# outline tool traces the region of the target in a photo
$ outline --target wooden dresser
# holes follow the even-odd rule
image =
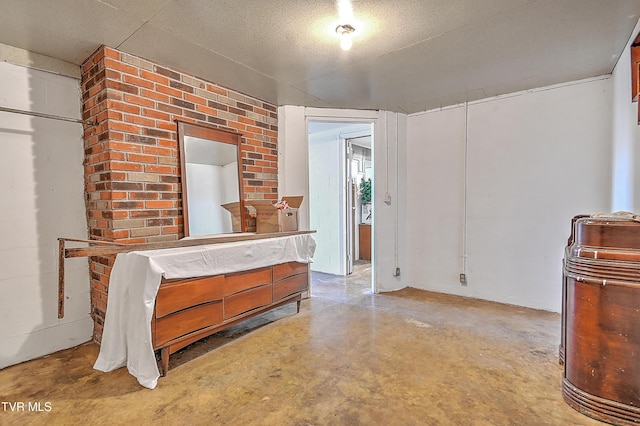
[[[302,293],[308,290],[309,282],[309,263],[289,262],[246,271],[220,275],[176,280],[163,280],[158,291],[151,326],[153,348],[161,352],[161,372],[163,376],[168,373],[169,355],[198,340],[274,308],[288,303],[297,302],[299,312]]]

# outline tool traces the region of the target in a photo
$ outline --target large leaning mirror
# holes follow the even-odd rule
[[[182,196],[184,223],[184,235],[190,237],[237,232],[244,232],[245,227],[241,156],[240,152],[241,140],[240,134],[211,127],[183,122],[178,122],[178,131],[180,152]]]

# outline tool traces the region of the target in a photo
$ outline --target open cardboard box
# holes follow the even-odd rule
[[[232,227],[232,232],[242,232],[242,221],[240,207],[240,202],[232,202],[220,205],[225,209],[231,213]],[[247,208],[245,206],[245,212],[246,228],[246,232],[256,232],[256,218],[250,215]]]
[[[242,228],[240,206],[240,202],[230,202],[232,203],[227,203],[220,206],[222,207],[231,213],[231,217],[232,227],[233,232],[241,232]]]
[[[272,200],[247,200],[246,204],[254,207],[256,211],[256,233],[268,233],[294,231],[298,230],[298,210],[303,200],[303,196],[283,196],[282,200],[287,201],[289,208],[282,210],[275,208]]]

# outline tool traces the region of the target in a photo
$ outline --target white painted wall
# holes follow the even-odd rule
[[[442,111],[412,116],[408,117],[407,176],[407,226],[411,231],[407,236],[409,286],[449,293],[459,290],[458,278],[463,266],[462,262],[464,222],[464,181],[465,159],[464,150],[465,128],[465,108],[453,108]]]
[[[374,210],[373,225],[374,238],[373,253],[375,286],[378,291],[382,292],[400,289],[408,285],[407,279],[408,263],[410,259],[407,255],[407,234],[414,231],[407,221],[407,201],[408,197],[407,182],[407,149],[406,141],[407,115],[385,111],[381,111],[375,130],[373,157],[374,162],[373,197]],[[400,276],[394,276],[395,269],[400,268]],[[390,202],[384,202],[387,194]]]
[[[300,230],[309,230],[309,197],[308,148],[305,112],[305,107],[297,106],[284,106],[278,108],[278,183],[279,199],[283,196],[303,195],[305,199],[299,209],[298,214],[298,226]]]
[[[631,101],[631,69],[630,46],[636,36],[640,31],[640,20],[636,26],[612,74],[613,84],[613,176],[612,211],[632,211],[640,214],[640,146],[640,127],[638,123],[638,104]]]
[[[609,211],[611,195],[611,135],[612,81],[606,77],[476,102],[468,106],[411,115],[408,120],[407,165],[407,207],[409,286],[559,312],[561,287],[561,262],[571,219],[576,214]],[[459,285],[460,272],[468,273],[468,287]]]
[[[311,268],[315,271],[339,275],[345,275],[345,249],[343,244],[345,232],[345,222],[342,216],[344,196],[344,159],[338,135],[333,132],[309,133],[309,159],[312,165],[309,169],[309,194],[308,201],[310,213],[309,223],[311,229],[318,231],[314,236],[317,246]]]
[[[64,319],[57,319],[57,237],[87,238],[87,227],[83,181],[83,125],[73,123],[0,112],[0,144],[4,152],[0,158],[0,283],[0,368],[44,355],[88,341],[92,334],[92,321],[90,317],[89,278],[87,259],[67,259],[65,271],[66,297]],[[81,104],[78,79],[33,69],[4,62],[0,62],[0,104],[6,107],[41,112],[80,119]],[[39,61],[36,55],[24,51],[21,55],[1,56],[1,61],[19,57],[46,64],[53,60]],[[68,65],[61,64],[60,69],[69,69]],[[0,55],[6,51],[0,48]]]
[[[279,124],[278,146],[279,164],[278,182],[280,195],[303,195],[309,200],[309,166],[309,153],[307,139],[307,120],[321,121],[366,122],[374,121],[374,147],[373,151],[374,163],[374,243],[372,248],[374,262],[373,273],[374,287],[376,291],[387,291],[404,287],[403,274],[399,277],[392,276],[397,264],[402,270],[406,270],[406,256],[403,256],[405,248],[406,225],[402,219],[405,215],[405,199],[404,186],[406,175],[398,172],[405,170],[406,154],[404,148],[406,116],[389,112],[308,108],[297,106],[284,106],[278,108]],[[309,229],[309,203],[303,203],[299,213],[301,229]],[[391,200],[390,204],[384,203],[385,190],[390,193]],[[396,120],[400,123],[396,130]]]

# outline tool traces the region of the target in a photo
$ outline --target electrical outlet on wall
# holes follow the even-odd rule
[[[460,283],[461,285],[466,286],[467,284],[467,277],[465,273],[461,273],[459,277]]]

